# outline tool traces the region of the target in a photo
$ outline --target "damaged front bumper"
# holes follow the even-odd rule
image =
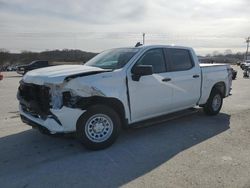
[[[59,110],[51,110],[53,115],[49,115],[46,119],[43,119],[39,116],[37,116],[24,110],[24,108],[20,103],[19,108],[21,118],[23,122],[35,127],[37,126],[41,126],[43,128],[47,129],[51,134],[62,133],[66,133],[75,132],[76,130],[76,125],[77,121],[81,115],[85,112],[85,110],[75,109],[64,107]]]
[[[53,109],[53,106],[51,106],[51,99],[50,90],[48,87],[24,83],[20,83],[19,91],[18,92],[17,97],[20,103],[19,105],[19,109],[22,121],[34,127],[38,127],[44,129],[48,132],[53,134],[60,133],[68,133],[76,131],[76,123],[79,118],[86,110],[76,108],[72,108],[64,106],[60,107],[62,108]]]

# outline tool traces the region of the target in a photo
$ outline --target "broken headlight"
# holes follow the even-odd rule
[[[79,102],[80,97],[77,96],[73,93],[69,91],[65,91],[67,92],[63,92],[63,105],[69,107],[76,107],[78,100]]]
[[[52,86],[50,90],[51,98],[51,102],[50,104],[53,109],[59,109],[61,108],[63,104],[62,99],[63,97],[61,91],[60,86],[53,86],[53,88]]]

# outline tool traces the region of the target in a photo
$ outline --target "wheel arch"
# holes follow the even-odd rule
[[[122,126],[123,128],[127,128],[128,124],[128,119],[126,118],[126,114],[124,105],[123,104],[119,99],[106,97],[98,96],[91,96],[93,97],[83,98],[82,101],[83,101],[81,107],[83,108],[81,109],[87,110],[91,107],[97,105],[103,105],[108,107],[112,109],[116,112],[117,112],[120,118],[121,118]]]
[[[215,84],[214,85],[211,90],[210,93],[211,95],[211,93],[214,89],[218,89],[221,93],[223,98],[227,97],[226,96],[226,86],[225,82],[221,81],[222,82],[218,82]]]
[[[200,107],[203,107],[205,113],[209,115],[217,115],[220,111],[223,104],[223,98],[225,97],[225,93],[226,87],[224,82],[217,82],[212,88],[208,99],[206,103]],[[215,103],[215,108],[214,105],[214,100],[216,96],[218,96],[219,92],[221,95],[219,96],[220,98],[219,103],[217,98],[217,101]]]
[[[227,97],[226,96],[226,85],[224,81],[220,81],[213,84],[213,85],[208,88],[212,88],[209,90],[207,90],[207,94],[205,91],[205,94],[203,94],[199,104],[199,106],[203,107],[209,99],[209,96],[210,98],[212,92],[214,89],[218,89],[221,93],[223,98]]]

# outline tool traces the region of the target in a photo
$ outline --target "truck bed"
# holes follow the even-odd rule
[[[215,63],[217,64],[200,64],[202,77],[202,78],[201,97],[199,103],[200,104],[205,104],[210,94],[210,92],[215,83],[222,82],[226,83],[228,85],[226,86],[230,86],[232,81],[232,79],[227,77],[229,76],[227,71],[230,67],[230,65],[224,64],[219,64]],[[228,96],[230,92],[230,87],[225,87],[228,89],[225,92],[225,96]]]

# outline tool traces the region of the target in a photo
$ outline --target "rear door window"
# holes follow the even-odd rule
[[[168,63],[168,71],[172,72],[175,71],[183,71],[191,69],[194,65],[193,61],[190,54],[189,50],[183,49],[167,49],[167,55],[170,61]]]

